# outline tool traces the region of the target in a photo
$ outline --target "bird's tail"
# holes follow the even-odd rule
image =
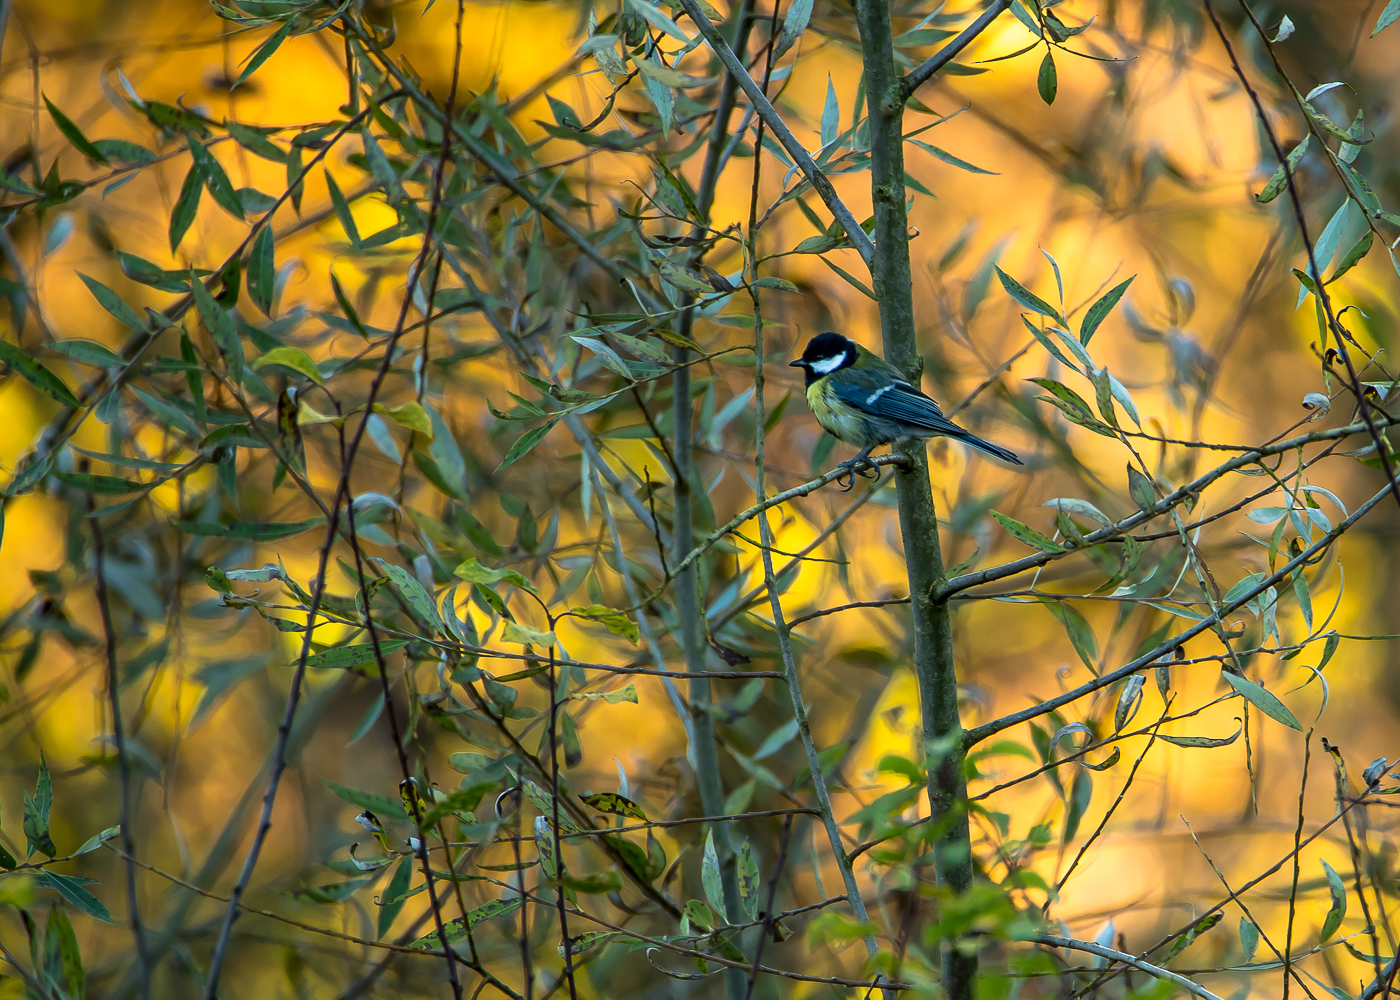
[[[1017,465],[1024,464],[1013,452],[984,440],[962,428],[957,428],[958,433],[952,436],[975,449],[1003,461]]]

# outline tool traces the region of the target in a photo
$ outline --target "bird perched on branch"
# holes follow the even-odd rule
[[[827,332],[810,339],[800,359],[789,364],[804,369],[806,398],[820,426],[840,440],[862,449],[854,458],[840,464],[849,471],[852,487],[855,475],[868,476],[870,452],[878,446],[911,440],[947,436],[989,455],[1017,465],[1023,464],[1015,454],[976,436],[946,419],[937,403],[906,380],[898,370],[874,354],[839,333]]]

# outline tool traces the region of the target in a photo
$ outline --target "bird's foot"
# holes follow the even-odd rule
[[[859,456],[841,463],[838,467],[847,470],[834,481],[841,486],[841,492],[848,492],[854,487],[857,476],[866,479],[878,477],[878,471],[868,460],[865,456]]]

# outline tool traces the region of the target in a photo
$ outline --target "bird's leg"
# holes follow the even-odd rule
[[[842,492],[848,492],[854,487],[856,475],[862,478],[872,478],[878,475],[877,471],[873,469],[869,460],[870,453],[876,445],[871,445],[863,450],[853,458],[841,463],[838,467],[848,470],[834,481],[839,484],[845,481],[845,485],[841,487]]]

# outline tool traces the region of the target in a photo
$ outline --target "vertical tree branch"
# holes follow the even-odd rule
[[[117,641],[112,619],[105,575],[104,540],[99,517],[91,515],[90,520],[94,550],[93,559],[96,594],[104,632],[106,664],[106,684],[114,746],[118,761],[121,804],[120,809],[120,822],[123,853],[126,859],[126,888],[129,923],[135,943],[140,980],[140,996],[145,1000],[150,997],[152,967],[138,904],[134,835],[132,829],[130,764],[126,751],[123,721],[120,704],[117,662]],[[89,515],[94,513],[93,496],[88,494]]]
[[[966,786],[949,611],[946,602],[933,598],[944,577],[936,512],[932,498],[925,444],[918,440],[895,448],[904,461],[896,473],[899,515],[907,565],[915,643],[914,666],[919,686],[924,746],[929,768],[928,792],[933,828],[942,831],[935,848],[935,870],[939,882],[959,892],[971,885],[973,871],[969,828],[965,812]],[[902,120],[906,93],[895,68],[890,7],[884,0],[860,0],[858,21],[864,56],[864,76],[869,122],[876,251],[872,277],[880,312],[885,358],[918,385],[923,367],[916,341],[905,200]],[[943,949],[943,989],[950,1000],[971,1000],[977,971],[977,956],[964,954],[947,942]]]

